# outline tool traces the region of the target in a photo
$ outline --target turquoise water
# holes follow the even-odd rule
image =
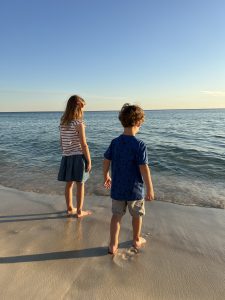
[[[225,208],[225,108],[216,110],[180,110],[146,111],[146,120],[137,136],[147,144],[152,175],[157,200],[173,202],[185,205],[196,205],[210,207]],[[63,194],[63,184],[56,181],[57,174],[61,156],[59,141],[59,132],[58,128],[61,112],[42,112],[40,113],[0,113],[0,165],[1,171],[0,184],[6,186],[28,191],[32,191],[53,194]],[[102,187],[102,160],[103,154],[112,139],[122,133],[122,128],[118,120],[118,112],[85,112],[86,131],[93,162],[91,177],[86,186],[87,194],[105,195],[109,193]]]

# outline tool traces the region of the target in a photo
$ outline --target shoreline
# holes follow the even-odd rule
[[[220,205],[210,204],[193,203],[177,202],[176,201],[162,200],[161,200],[159,196],[155,201],[164,203],[168,203],[186,207],[194,207],[205,208],[214,209],[225,210],[225,206],[221,204]],[[34,191],[28,190],[20,189],[9,186],[7,186],[0,184],[0,189],[5,189],[12,190],[20,192],[37,194],[38,195],[49,196],[64,197],[64,192],[58,193],[56,192],[46,193],[42,191],[36,190],[32,190]],[[98,188],[97,192],[93,192],[87,191],[86,196],[87,197],[102,197],[102,198],[106,197],[110,197],[109,193],[105,189],[101,188],[101,190]],[[62,185],[62,192],[64,187]]]
[[[50,195],[28,192],[24,192],[0,186],[0,240],[2,246],[0,250],[0,288],[3,299],[15,298],[20,299],[52,299],[61,298],[72,299],[76,298],[85,299],[113,299],[117,297],[127,299],[143,298],[150,299],[223,299],[225,291],[224,283],[225,277],[225,225],[224,221],[225,211],[214,208],[204,208],[196,206],[186,206],[165,202],[146,203],[146,215],[143,222],[143,236],[148,240],[146,245],[137,255],[132,251],[131,242],[132,237],[131,220],[128,211],[122,222],[119,252],[114,258],[107,254],[109,227],[111,212],[111,202],[109,197],[86,196],[85,208],[93,210],[93,215],[83,219],[65,218],[65,210],[64,197],[59,195]]]

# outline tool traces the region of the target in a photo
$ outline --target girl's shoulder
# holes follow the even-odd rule
[[[73,123],[71,124],[75,126],[83,124],[84,126],[85,124],[85,123],[83,119],[77,119],[75,120],[74,120],[70,123]]]

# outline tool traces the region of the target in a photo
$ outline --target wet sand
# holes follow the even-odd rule
[[[114,257],[107,254],[111,202],[109,197],[90,196],[86,198],[85,207],[93,210],[93,215],[85,219],[65,218],[64,197],[22,192],[0,186],[0,281],[1,299],[154,299],[224,299],[225,291],[225,210],[209,208],[190,207],[155,201],[151,203],[146,203],[146,213],[143,226],[143,236],[148,240],[146,245],[138,254],[133,251],[131,240],[132,236],[131,219],[128,213],[124,218],[120,238],[120,248],[118,254]]]

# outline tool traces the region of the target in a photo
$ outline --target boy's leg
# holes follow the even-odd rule
[[[142,221],[142,217],[141,216],[137,217],[133,216],[132,218],[133,232],[133,246],[138,249],[139,248],[144,244],[146,243],[146,240],[142,237],[141,236]]]
[[[76,193],[77,199],[77,217],[80,218],[78,217],[83,217],[91,214],[91,211],[86,211],[82,210],[84,201],[84,183],[80,182],[76,182],[77,190],[77,195]]]
[[[147,241],[142,237],[141,236],[142,221],[142,217],[145,213],[145,211],[144,200],[137,200],[135,201],[128,201],[128,205],[129,211],[132,217],[133,233],[133,245],[135,248],[139,248]]]
[[[112,215],[110,227],[110,238],[109,251],[111,254],[115,254],[118,248],[119,238],[120,228],[122,216],[116,215]]]
[[[110,236],[109,253],[114,254],[115,254],[118,248],[121,220],[126,211],[127,202],[125,201],[114,200],[112,199],[112,215],[110,227]]]
[[[67,208],[67,211],[73,211],[74,207],[73,206],[73,188],[74,182],[72,181],[68,182],[67,181],[65,188],[65,196]]]

